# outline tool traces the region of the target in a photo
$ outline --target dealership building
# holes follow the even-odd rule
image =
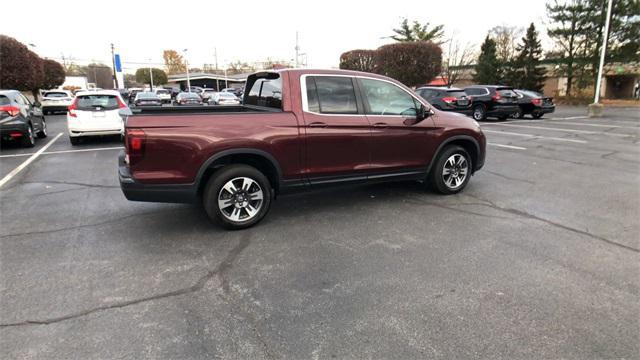
[[[227,88],[243,88],[247,78],[250,73],[244,73],[226,76],[222,74],[200,73],[189,73],[188,79],[191,86],[196,86],[204,88],[214,89],[217,91]],[[172,87],[178,87],[183,90],[187,90],[187,73],[183,74],[168,75],[168,82],[167,86]]]

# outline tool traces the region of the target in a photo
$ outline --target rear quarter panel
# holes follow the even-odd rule
[[[126,128],[140,128],[144,130],[146,138],[143,158],[130,168],[133,178],[142,183],[182,184],[193,183],[202,165],[209,159],[220,151],[241,148],[251,148],[267,152],[277,160],[285,180],[298,178],[300,174],[300,138],[297,117],[291,112],[271,113],[257,113],[197,114],[173,115],[147,115],[129,118]]]

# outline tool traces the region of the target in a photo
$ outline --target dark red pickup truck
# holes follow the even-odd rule
[[[217,106],[141,109],[126,118],[125,135],[125,152],[120,156],[119,175],[122,190],[129,201],[188,202],[202,201],[210,218],[227,228],[238,229],[254,225],[266,215],[276,194],[319,185],[362,183],[411,179],[426,180],[440,193],[451,194],[463,190],[472,174],[484,165],[486,141],[480,127],[474,120],[457,114],[442,112],[432,107],[408,88],[394,80],[374,74],[335,70],[289,70],[258,72],[248,77],[242,106]]]

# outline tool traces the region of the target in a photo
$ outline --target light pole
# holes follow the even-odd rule
[[[187,82],[187,86],[189,94],[191,91],[190,79],[189,74],[189,69],[188,62],[186,54],[188,50],[189,49],[183,49],[184,56],[186,68]]]
[[[600,92],[602,76],[603,68],[605,59],[608,36],[612,6],[612,0],[608,0],[608,5],[602,43],[601,48],[600,60],[595,90],[594,103],[589,105],[589,111],[588,113],[589,117],[598,117],[602,115],[603,108],[602,104],[599,104]]]
[[[153,77],[151,64],[151,60],[150,58],[148,59],[149,63],[150,80],[150,91],[154,92],[153,91]]]

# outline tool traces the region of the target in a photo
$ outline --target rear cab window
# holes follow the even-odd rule
[[[78,110],[86,110],[91,111],[100,109],[105,110],[111,110],[118,109],[119,105],[117,97],[114,95],[105,95],[94,94],[90,95],[82,95],[77,98],[76,102],[76,106]]]
[[[250,89],[245,96],[244,104],[249,105],[272,108],[275,109],[282,109],[282,79],[278,73],[268,73],[264,75],[250,76],[247,82],[247,88]]]

